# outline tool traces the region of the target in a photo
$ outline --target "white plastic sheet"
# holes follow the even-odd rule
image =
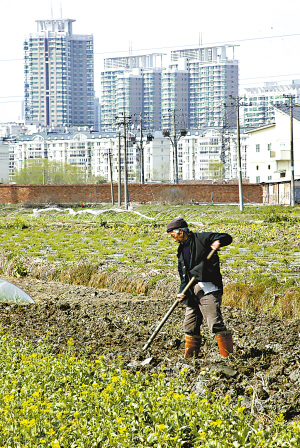
[[[99,210],[87,209],[76,211],[71,208],[63,209],[62,209],[55,207],[47,207],[49,208],[39,209],[33,209],[33,214],[36,216],[42,213],[47,212],[52,212],[54,211],[59,212],[68,213],[73,216],[77,215],[90,214],[97,216],[101,214],[109,212],[122,213],[130,213],[135,214],[147,219],[154,220],[155,218],[144,215],[137,211],[131,210],[125,210],[117,208],[112,208],[103,210]]]
[[[3,279],[0,279],[0,302],[19,303],[34,303],[34,300],[26,293],[20,288],[13,284]]]

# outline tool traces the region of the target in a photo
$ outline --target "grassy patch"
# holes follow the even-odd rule
[[[165,232],[167,222],[177,216],[183,216],[188,222],[192,231],[214,231],[230,233],[233,237],[233,244],[220,251],[222,272],[227,284],[238,285],[245,284],[245,295],[249,294],[249,302],[255,300],[263,306],[259,296],[261,286],[270,278],[276,278],[278,282],[276,294],[282,297],[290,297],[291,280],[296,292],[299,286],[300,254],[300,233],[299,229],[300,209],[295,207],[246,206],[242,214],[236,206],[181,206],[143,205],[134,208],[139,214],[128,211],[121,213],[110,211],[99,216],[89,215],[68,215],[65,211],[48,213],[38,216],[33,215],[29,209],[23,210],[7,208],[7,216],[3,206],[0,210],[0,241],[2,252],[0,271],[7,274],[30,275],[45,279],[46,272],[51,273],[51,277],[72,283],[119,287],[132,293],[148,292],[154,291],[158,276],[165,275],[166,279],[160,277],[159,284],[163,286],[169,276],[173,278],[177,270],[176,245]],[[241,302],[237,294],[231,294],[230,303],[239,307]],[[282,315],[287,314],[279,309],[280,299],[272,309]],[[142,283],[133,278],[135,273],[145,277]],[[99,206],[99,210],[104,211],[109,207]],[[296,304],[291,310],[298,313]],[[38,269],[37,263],[44,267]],[[261,310],[270,308],[265,305]],[[122,277],[127,279],[124,283]],[[294,317],[300,317],[297,313]]]

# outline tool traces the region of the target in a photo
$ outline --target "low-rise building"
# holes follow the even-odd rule
[[[276,182],[282,180],[287,181],[291,181],[291,127],[290,112],[288,107],[275,108],[275,123],[249,131],[249,174],[250,182],[258,183],[274,181]],[[300,110],[294,106],[293,121],[294,172],[294,176],[300,178]]]
[[[84,127],[67,129],[63,132],[46,130],[28,135],[22,135],[10,141],[10,164],[9,168],[10,180],[13,181],[14,173],[29,164],[31,160],[45,158],[49,160],[80,167],[86,178],[93,176],[110,180],[110,160],[113,181],[117,182],[119,177],[119,150],[120,156],[121,173],[124,173],[124,139],[122,134],[92,131]],[[228,130],[221,128],[209,128],[202,130],[189,131],[183,134],[178,133],[177,141],[178,181],[210,180],[233,180],[238,178],[237,145],[237,137],[236,130]],[[129,182],[138,182],[142,181],[141,171],[143,166],[144,178],[145,182],[157,181],[174,182],[175,176],[174,164],[175,150],[171,131],[168,139],[159,131],[154,132],[150,139],[146,134],[142,139],[142,146],[140,139],[140,130],[135,132],[129,131],[127,137],[127,170]],[[240,132],[242,176],[244,180],[248,179],[247,162],[249,133]]]
[[[251,183],[262,183],[268,186],[265,190],[265,200],[269,203],[275,203],[290,204],[290,189],[291,177],[292,168],[294,171],[294,180],[300,179],[300,111],[298,107],[293,107],[293,164],[291,164],[291,125],[290,112],[289,107],[275,108],[275,123],[249,131],[249,178]],[[298,197],[297,191],[296,198]]]
[[[8,142],[4,139],[0,139],[0,183],[7,183],[9,179],[9,146]]]
[[[0,123],[0,138],[12,138],[27,134],[34,133],[38,131],[38,126],[25,124],[24,122],[8,122],[4,123]]]
[[[221,128],[209,128],[202,131],[197,130],[188,132],[186,136],[180,139],[178,143],[178,167],[179,179],[186,180],[230,180],[238,178],[238,164],[237,137],[236,130],[228,130]],[[240,135],[242,175],[244,179],[248,179],[247,166],[247,146],[248,134],[241,132]]]
[[[88,176],[100,176],[110,181],[110,159],[112,163],[112,176],[114,181],[118,181],[119,151],[120,145],[120,157],[121,171],[124,172],[124,141],[123,136],[119,136],[114,133],[102,133],[79,129],[62,133],[56,132],[41,132],[30,135],[23,135],[11,142],[9,146],[10,158],[9,174],[11,182],[15,172],[21,169],[33,159],[46,158],[51,161],[78,166]],[[164,139],[160,132],[155,132],[153,140],[143,136],[142,143],[145,179],[149,181],[156,181],[169,180],[170,164],[170,146],[168,141]],[[140,182],[141,161],[140,157],[141,151],[140,138],[131,133],[127,137],[127,169],[129,182]]]

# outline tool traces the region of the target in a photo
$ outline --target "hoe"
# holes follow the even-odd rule
[[[155,337],[163,326],[171,314],[178,305],[180,301],[181,300],[177,298],[176,300],[168,311],[158,325],[155,330],[142,349],[142,351],[145,351],[151,344]],[[182,292],[182,294],[185,294],[186,292],[193,283],[195,279],[195,277],[193,277],[186,286]],[[210,259],[213,254],[215,251],[214,249],[208,254],[207,259]]]

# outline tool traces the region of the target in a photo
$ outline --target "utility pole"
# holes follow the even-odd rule
[[[108,151],[109,165],[110,177],[111,191],[111,195],[112,205],[114,205],[114,196],[113,183],[112,166],[112,157],[111,148],[110,146]]]
[[[237,129],[237,146],[238,176],[239,193],[240,207],[240,211],[243,211],[243,195],[242,178],[241,157],[240,136],[240,127],[239,110],[240,106],[238,96],[236,99],[236,109]]]
[[[127,211],[128,207],[129,198],[128,191],[128,182],[127,163],[127,143],[126,132],[126,128],[125,111],[124,113],[124,119],[123,123],[124,135],[124,196],[125,208]]]
[[[118,206],[121,207],[121,133],[119,130],[118,137]]]
[[[172,144],[173,148],[173,167],[174,183],[177,184],[179,183],[178,168],[178,141],[179,141],[181,137],[185,136],[188,132],[184,129],[181,129],[178,134],[176,128],[176,109],[169,109],[168,112],[170,112],[170,116],[172,117],[172,137],[169,130],[163,130],[163,133],[164,137],[168,137],[170,140]]]
[[[178,177],[178,157],[177,144],[176,125],[176,121],[175,108],[173,111],[173,137],[174,155],[174,172],[175,176],[174,181],[177,185],[179,180]]]
[[[142,123],[143,123],[142,114],[140,114],[140,180],[141,184],[144,184],[144,155],[143,140]]]
[[[236,115],[237,137],[237,166],[238,176],[239,198],[239,203],[240,211],[243,211],[244,206],[243,201],[243,196],[242,173],[241,154],[240,131],[240,115],[239,111],[241,106],[247,106],[247,104],[241,102],[243,98],[238,96],[234,97],[230,94],[229,97],[232,101],[230,105],[224,104],[225,107],[230,107],[235,106],[236,108]]]
[[[283,94],[284,97],[289,99],[290,122],[290,155],[291,177],[290,198],[290,204],[293,208],[295,205],[295,185],[294,166],[294,154],[293,123],[293,109],[294,105],[293,100],[296,98],[295,95],[287,95]]]
[[[139,122],[140,132],[140,138],[139,136],[140,141],[139,145],[137,145],[140,155],[139,170],[140,168],[140,183],[143,184],[145,183],[145,179],[144,158],[144,151],[143,130],[143,121],[143,117],[142,112],[138,114],[139,117],[137,121]],[[146,144],[153,140],[153,138],[152,134],[148,133],[147,135],[147,139]],[[135,141],[136,145],[137,143],[136,138]],[[138,115],[137,114],[133,114],[136,115]]]
[[[116,116],[116,120],[118,120],[118,124],[123,126],[124,148],[124,196],[125,208],[127,211],[129,204],[128,181],[127,160],[127,129],[126,129],[131,122],[131,116],[126,116],[126,115],[125,111],[120,114],[121,115],[120,117]]]
[[[143,117],[141,112],[139,115],[140,136],[140,142],[139,146],[140,156],[140,180],[141,184],[145,184],[145,177],[144,158],[144,150],[143,131]],[[150,133],[147,134],[147,139],[146,144],[153,140],[154,136]]]
[[[223,164],[224,173],[223,178],[226,179],[226,176],[230,178],[231,177],[231,173],[229,173],[229,169],[232,170],[231,165],[231,164],[228,159],[228,149],[229,143],[228,145],[229,139],[227,121],[226,107],[223,108],[222,128],[220,132],[222,141],[221,145],[221,150],[220,159]],[[222,106],[220,103],[220,107]]]

